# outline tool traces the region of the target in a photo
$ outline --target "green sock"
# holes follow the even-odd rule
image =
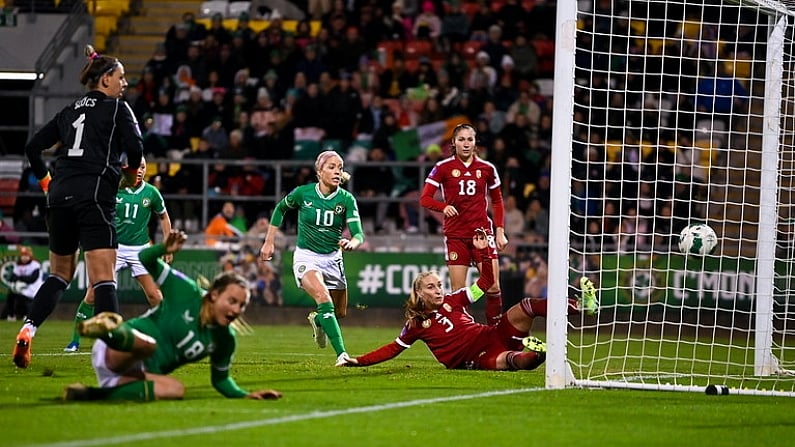
[[[122,324],[105,335],[100,338],[110,347],[117,350],[125,352],[131,352],[135,339],[135,335],[132,328],[124,324]]]
[[[346,351],[341,331],[335,314],[333,302],[325,302],[317,305],[317,311],[316,322],[323,328],[338,357],[341,353]]]
[[[108,388],[90,387],[86,390],[86,393],[76,400],[121,400],[141,402],[147,402],[156,400],[154,392],[154,381],[145,381],[144,380],[131,382],[126,384]]]
[[[88,304],[82,299],[76,313],[74,319],[73,333],[71,342],[74,343],[79,344],[80,340],[80,336],[77,329],[78,324],[83,321],[90,318],[94,316],[94,308],[93,304]]]
[[[154,381],[145,381],[141,380],[132,382],[112,388],[107,388],[106,400],[122,400],[144,402],[152,401],[156,400],[154,389]]]

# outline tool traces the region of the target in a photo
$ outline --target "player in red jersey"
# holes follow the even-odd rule
[[[472,240],[478,260],[484,260],[482,273],[476,284],[445,295],[439,276],[434,272],[423,272],[414,280],[412,291],[406,303],[406,322],[400,334],[394,341],[366,354],[350,359],[342,366],[364,366],[376,364],[394,358],[418,340],[423,340],[437,360],[449,369],[512,370],[533,370],[545,361],[546,345],[536,338],[528,335],[534,316],[547,316],[547,299],[525,298],[505,312],[495,325],[478,324],[468,312],[470,305],[482,296],[491,285],[493,278],[492,264],[488,261],[489,252],[486,232],[482,229],[477,231]],[[579,300],[569,299],[568,311],[570,315],[583,311],[593,315],[598,309],[595,287],[586,277],[581,282],[583,292]]]
[[[497,252],[503,250],[508,242],[504,232],[504,212],[500,178],[494,165],[476,156],[476,131],[471,124],[459,124],[453,131],[453,156],[439,161],[428,176],[420,198],[421,207],[444,213],[443,233],[445,240],[445,256],[452,288],[456,290],[465,287],[468,270],[471,265],[476,265],[482,276],[483,270],[480,259],[476,258],[471,236],[477,228],[486,228],[489,241],[489,256],[486,262],[492,263],[493,280],[486,294],[486,324],[496,324],[501,318],[502,306]],[[488,198],[492,203],[494,222],[488,217]],[[442,201],[436,200],[434,196],[437,190],[441,191]]]

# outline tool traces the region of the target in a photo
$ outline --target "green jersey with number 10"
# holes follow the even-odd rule
[[[286,196],[277,206],[271,223],[275,226],[280,226],[285,209],[298,209],[298,225],[296,246],[320,254],[327,254],[339,250],[339,242],[346,226],[351,227],[352,231],[360,232],[361,225],[358,207],[355,199],[349,191],[339,188],[327,196],[322,195],[317,182],[297,187]]]

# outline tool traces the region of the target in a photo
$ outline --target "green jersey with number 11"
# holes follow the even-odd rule
[[[137,246],[149,244],[150,240],[147,229],[152,213],[162,215],[166,210],[162,196],[157,188],[146,182],[142,182],[137,188],[124,188],[119,190],[116,197],[116,219],[115,224],[119,243],[124,245]]]

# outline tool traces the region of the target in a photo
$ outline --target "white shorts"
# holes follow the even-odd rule
[[[145,248],[149,246],[149,244],[136,246],[132,246],[119,244],[117,252],[117,257],[115,269],[115,273],[123,269],[130,268],[132,277],[136,277],[149,274],[139,259],[138,254]]]
[[[341,249],[329,254],[318,254],[306,249],[296,248],[294,253],[293,264],[293,270],[297,286],[301,289],[301,280],[306,273],[313,270],[320,272],[327,288],[331,290],[342,290],[347,289],[347,284],[344,272],[343,258]]]
[[[92,350],[92,363],[97,379],[98,384],[102,388],[108,388],[117,386],[121,377],[133,375],[137,376],[142,375],[145,370],[143,361],[136,362],[131,368],[123,373],[114,372],[106,366],[106,357],[107,345],[102,339],[97,339],[94,344]]]

